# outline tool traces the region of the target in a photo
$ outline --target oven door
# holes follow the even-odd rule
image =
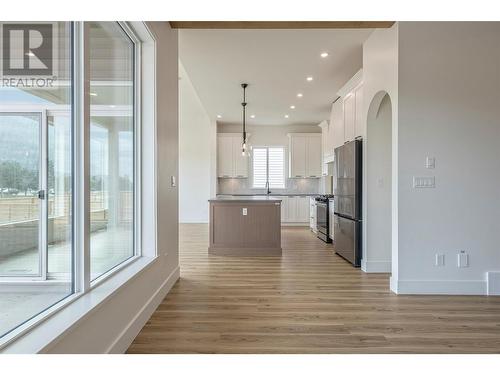
[[[328,235],[328,207],[327,203],[318,201],[316,202],[317,222],[317,227],[318,231],[326,235]]]

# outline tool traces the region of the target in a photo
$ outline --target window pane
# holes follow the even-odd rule
[[[49,277],[69,280],[71,276],[72,262],[72,191],[72,182],[71,177],[72,169],[71,146],[72,142],[71,119],[68,115],[59,114],[48,117],[48,166],[48,176],[47,180],[48,196],[48,224],[47,228],[48,238],[48,247],[47,270]]]
[[[72,192],[72,149],[71,96],[72,90],[71,67],[71,24],[67,22],[20,23],[0,22],[0,26],[3,37],[0,43],[9,42],[9,54],[2,53],[0,88],[0,337],[69,295],[73,292],[72,260],[73,256],[71,208]],[[32,45],[39,46],[31,50]]]
[[[267,176],[267,152],[266,148],[258,148],[254,147],[252,152],[253,156],[253,188],[263,188],[266,186]]]
[[[40,227],[41,201],[37,196],[40,185],[40,154],[41,114],[0,113],[0,137],[1,141],[0,154],[0,272],[1,276],[20,276],[27,275],[40,276]]]
[[[284,147],[257,147],[253,149],[253,188],[265,188],[268,181],[269,183],[269,188],[285,188],[284,157]]]
[[[90,137],[90,174],[91,238],[90,242],[91,260],[91,279],[93,280],[134,255],[134,90],[134,45],[117,22],[93,22],[90,27],[91,122]]]
[[[269,171],[268,173],[269,177],[269,184],[271,188],[285,188],[284,174],[284,149],[281,147],[271,147],[268,149]]]

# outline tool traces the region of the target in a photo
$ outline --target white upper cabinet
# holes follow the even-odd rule
[[[343,103],[342,99],[338,99],[332,106],[330,121],[332,143],[333,148],[332,152],[333,154],[334,149],[344,144],[345,137],[344,134],[344,128],[343,107]]]
[[[290,135],[289,168],[289,178],[301,178],[306,177],[307,153],[307,140],[306,136],[300,135]]]
[[[218,177],[227,178],[244,178],[248,177],[248,157],[241,154],[241,144],[242,140],[240,134],[223,133],[218,135],[217,144],[217,163]]]
[[[242,155],[242,139],[241,135],[236,137],[232,137],[232,143],[233,165],[233,177],[240,178],[244,178],[248,177],[248,158],[247,154]]]
[[[356,123],[355,121],[356,117],[356,100],[355,93],[351,93],[344,98],[344,143],[355,139],[355,133]]]
[[[306,177],[320,177],[322,174],[322,140],[321,136],[310,136],[306,137],[307,141],[307,146],[306,169]]]
[[[364,123],[365,121],[363,117],[363,85],[358,86],[354,93],[355,95],[355,137],[364,137],[364,131],[365,127]]]
[[[334,147],[333,142],[333,125],[327,121],[322,121],[318,126],[321,128],[322,132],[322,175],[325,176],[328,174],[328,169],[327,162],[331,161],[334,155],[333,151]]]
[[[322,155],[321,134],[317,133],[299,133],[295,134],[289,134],[290,141],[289,144],[289,178],[312,178],[321,176],[322,168]]]
[[[232,138],[228,136],[218,136],[217,149],[218,171],[218,177],[232,177],[233,171],[233,159],[232,142]]]
[[[365,128],[363,114],[363,100],[362,71],[360,69],[338,92],[339,98],[332,106],[330,124],[333,134],[333,149],[337,148],[345,143],[353,140],[358,137],[363,137]]]

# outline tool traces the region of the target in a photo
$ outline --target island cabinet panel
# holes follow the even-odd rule
[[[264,202],[242,202],[210,201],[210,240],[209,253],[217,255],[248,256],[281,256],[281,202],[268,201]]]

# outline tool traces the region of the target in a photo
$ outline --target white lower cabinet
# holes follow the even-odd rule
[[[334,240],[334,199],[329,199],[329,235],[330,239]]]
[[[309,209],[310,215],[310,229],[315,233],[317,233],[317,223],[316,208],[316,204],[315,197],[310,197],[310,211]]]
[[[282,201],[281,212],[281,219],[282,223],[290,223],[303,224],[307,225],[310,221],[310,207],[309,196],[281,196]]]

